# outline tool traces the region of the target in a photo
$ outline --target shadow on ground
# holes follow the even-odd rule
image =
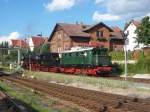
[[[112,76],[116,76],[116,77],[121,75],[123,72],[123,71],[120,65],[116,63],[115,62],[112,66],[112,74],[111,72]]]

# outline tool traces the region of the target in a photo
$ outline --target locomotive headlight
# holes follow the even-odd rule
[[[87,57],[87,53],[86,52],[83,54],[86,58]]]
[[[40,57],[36,56],[36,60],[40,59],[38,58]]]
[[[10,55],[10,50],[8,50],[8,55]]]
[[[59,58],[62,58],[62,54],[59,53]]]

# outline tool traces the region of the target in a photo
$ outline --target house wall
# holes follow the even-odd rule
[[[97,38],[96,32],[98,31],[102,31],[103,33],[103,38],[107,39],[105,40],[107,41],[100,41],[99,43],[103,45],[104,47],[109,48],[110,46],[110,44],[108,38],[110,37],[110,33],[109,29],[103,26],[99,26],[93,29],[89,32],[92,39],[91,38],[91,42],[98,41]]]
[[[124,49],[124,44],[123,40],[113,40],[111,41],[110,42],[110,51],[114,50],[115,51],[119,51]]]
[[[84,37],[80,38],[82,37],[75,37],[70,39],[72,39],[72,47],[80,46],[85,47],[83,46],[88,46],[89,44],[90,38]]]
[[[30,51],[33,51],[34,49],[34,45],[32,39],[33,38],[29,38],[29,45]]]
[[[129,32],[129,35],[127,37],[129,41],[126,47],[127,47],[127,50],[133,51],[137,49],[140,49],[143,46],[142,44],[139,45],[139,47],[136,47],[138,43],[136,41],[135,37],[137,37],[137,34],[135,33],[135,31],[138,28],[132,23],[127,28],[124,33],[126,33]],[[135,48],[136,47],[136,48]]]
[[[60,29],[56,31],[53,36],[50,42],[50,48],[51,52],[59,52],[59,53],[65,50],[66,50],[70,49],[72,42],[70,38],[63,30]]]

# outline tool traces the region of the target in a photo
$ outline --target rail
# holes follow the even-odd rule
[[[1,95],[4,99],[4,100],[8,107],[12,107],[13,112],[28,112],[25,107],[21,105],[16,103],[11,97],[4,92],[0,91],[0,97]]]

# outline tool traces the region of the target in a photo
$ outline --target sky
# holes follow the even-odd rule
[[[130,19],[134,19],[138,20],[145,16],[150,15],[150,10],[149,3],[150,5],[150,0],[0,0],[0,41],[5,40],[16,38],[25,38],[26,36],[33,35],[41,34],[41,33],[45,36],[50,36],[51,33],[56,23],[64,22],[67,23],[74,23],[78,22],[78,23],[82,22],[85,24],[91,24],[89,25],[95,24],[99,22],[103,22],[108,25],[111,26],[118,26],[122,28],[124,27],[125,22],[132,20]]]

